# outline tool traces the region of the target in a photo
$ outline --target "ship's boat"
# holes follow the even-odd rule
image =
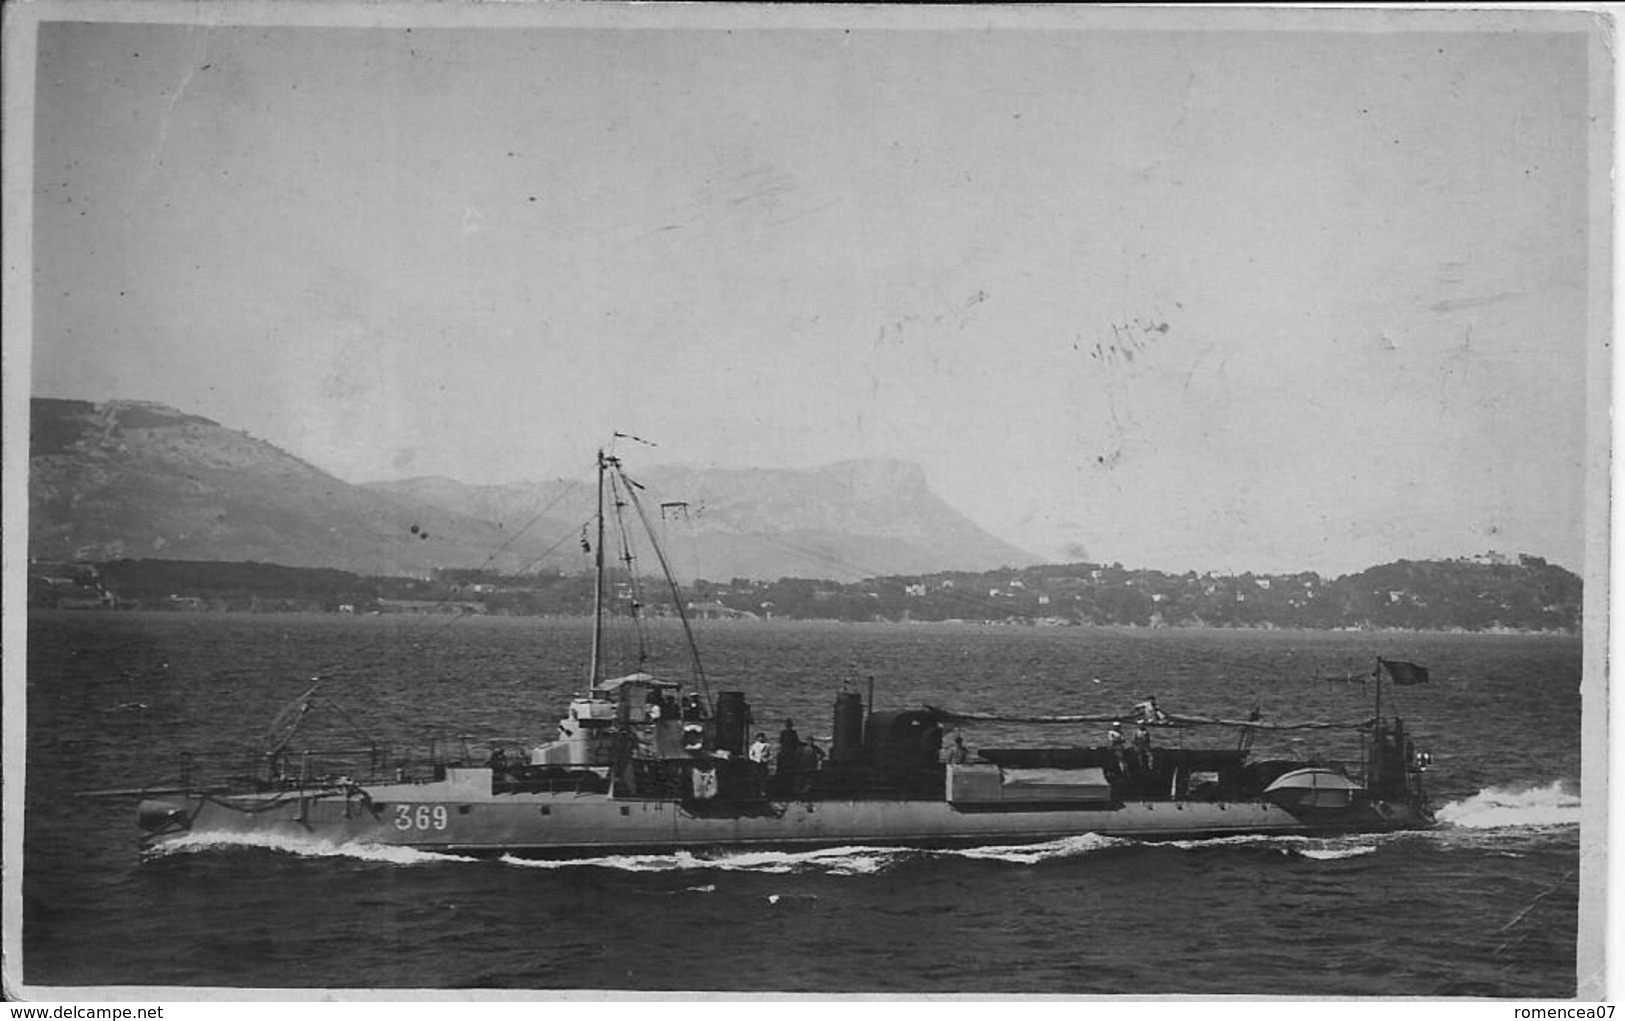
[[[1265,796],[1278,804],[1299,809],[1339,811],[1352,806],[1360,790],[1359,784],[1338,771],[1317,767],[1306,767],[1292,770],[1283,774],[1269,784],[1264,791]]]
[[[1414,749],[1401,720],[1380,715],[1382,677],[1413,683],[1427,672],[1414,664],[1377,662],[1378,713],[1347,723],[1231,719],[1163,712],[1153,703],[1130,712],[1041,717],[961,712],[935,706],[883,711],[850,687],[834,692],[828,749],[786,733],[772,750],[755,740],[755,713],[744,690],[720,690],[714,699],[685,617],[692,676],[687,684],[640,670],[607,678],[603,660],[605,487],[618,510],[630,506],[647,527],[638,491],[615,455],[600,452],[596,555],[598,606],[586,689],[570,701],[549,740],[441,749],[426,762],[399,763],[375,751],[341,771],[293,743],[302,723],[322,699],[320,683],[302,695],[273,728],[254,776],[216,785],[187,772],[178,786],[145,792],[136,815],[144,844],[156,844],[189,834],[232,834],[388,845],[457,853],[574,856],[611,852],[859,845],[949,846],[1046,841],[1089,833],[1150,839],[1255,834],[1324,834],[1426,827],[1433,824],[1421,778],[1429,759]],[[1359,747],[1357,764],[1252,759],[1251,744],[1259,732],[1345,729]],[[1040,730],[1110,724],[1110,739],[1101,744],[969,749],[945,736],[992,721]],[[1120,722],[1135,717],[1143,729],[1131,744],[1120,737]],[[677,588],[651,528],[648,536],[675,597]]]

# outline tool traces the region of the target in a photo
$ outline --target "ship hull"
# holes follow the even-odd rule
[[[482,794],[432,782],[310,794],[186,795],[144,804],[143,817],[149,844],[187,835],[233,836],[403,847],[454,854],[576,857],[600,854],[743,849],[805,849],[853,845],[941,847],[1044,842],[1089,834],[1150,840],[1185,839],[1246,835],[1324,835],[1422,828],[1432,821],[1405,802],[1366,801],[1335,811],[1293,811],[1269,801],[1145,801],[979,806],[956,805],[944,800],[824,799],[694,803],[670,799],[630,799],[601,794],[540,793]]]

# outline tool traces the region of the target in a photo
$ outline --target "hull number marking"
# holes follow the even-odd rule
[[[448,813],[445,805],[434,806],[395,804],[396,815],[393,823],[395,828],[402,831],[415,830],[445,830],[448,823]]]

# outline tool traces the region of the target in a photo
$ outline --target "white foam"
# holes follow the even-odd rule
[[[1182,850],[1200,850],[1227,847],[1260,847],[1286,855],[1324,861],[1338,860],[1370,854],[1377,850],[1379,843],[1394,835],[1355,835],[1340,837],[1320,837],[1292,834],[1251,834],[1169,842],[1161,846],[1177,847]]]
[[[1337,848],[1307,848],[1301,849],[1297,852],[1304,857],[1316,860],[1337,860],[1361,856],[1372,853],[1376,850],[1375,846],[1366,845]]]
[[[960,849],[927,851],[893,846],[844,846],[803,851],[737,851],[702,857],[691,852],[556,859],[534,859],[505,855],[498,860],[512,866],[550,870],[588,868],[655,873],[712,871],[769,874],[820,872],[835,875],[870,875],[886,871],[907,855],[998,861],[1021,866],[1085,855],[1117,847],[1139,846],[1138,840],[1088,833],[1036,844],[988,845]],[[333,842],[259,834],[219,834],[192,833],[169,840],[147,852],[153,856],[234,848],[260,848],[303,857],[336,857],[401,865],[479,861],[472,857],[385,845]],[[1557,786],[1521,792],[1490,790],[1439,810],[1439,819],[1460,826],[1544,825],[1578,820],[1578,798],[1565,794]],[[1261,846],[1315,860],[1336,860],[1372,853],[1376,848],[1369,837],[1360,843],[1295,835],[1241,835],[1203,839],[1158,842],[1157,846],[1196,850],[1235,846]],[[715,886],[693,888],[709,893]]]
[[[1477,829],[1566,826],[1578,825],[1581,818],[1581,801],[1579,795],[1566,789],[1564,781],[1559,780],[1542,787],[1532,787],[1519,790],[1488,788],[1468,798],[1447,804],[1436,811],[1438,821],[1458,828]]]
[[[1229,836],[1167,841],[1159,842],[1159,846],[1174,847],[1183,850],[1198,850],[1237,846],[1263,846],[1279,848],[1285,850],[1289,845],[1307,843],[1311,838],[1298,835],[1266,834],[1244,834]]]
[[[838,874],[870,874],[882,870],[906,850],[902,848],[849,846],[797,852],[771,851],[744,851],[703,858],[685,850],[669,854],[621,855],[552,860],[542,860],[503,856],[500,861],[522,867],[549,869],[592,867],[635,872],[673,872],[705,870],[784,874],[801,871],[822,871]]]
[[[657,855],[631,855],[559,860],[536,860],[506,857],[500,860],[522,867],[550,869],[593,867],[642,872],[701,870],[779,874],[819,872],[835,875],[869,875],[883,872],[909,855],[990,860],[1026,865],[1085,854],[1117,846],[1133,845],[1134,841],[1090,833],[1037,844],[989,845],[961,849],[925,851],[897,846],[843,846],[804,851],[737,851],[704,858],[688,852]]]
[[[503,862],[517,866],[552,870],[589,867],[636,872],[724,871],[777,875],[801,872],[822,872],[835,875],[867,875],[883,872],[908,855],[995,861],[1024,866],[1080,856],[1119,847],[1142,846],[1138,840],[1087,833],[1041,843],[977,846],[958,849],[925,850],[882,846],[846,846],[805,851],[740,851],[704,858],[689,852],[548,860],[502,857]],[[1191,850],[1230,846],[1261,846],[1318,860],[1334,860],[1368,854],[1376,849],[1375,845],[1293,835],[1247,835],[1196,840],[1160,842],[1156,845]]]
[[[895,860],[896,856],[907,851],[903,848],[889,847],[842,846],[798,852],[741,852],[725,855],[713,860],[709,864],[720,869],[779,873],[811,869],[850,874],[866,874],[878,871]]]
[[[660,872],[681,870],[687,867],[683,853],[672,855],[615,855],[584,858],[550,859],[536,859],[505,855],[498,858],[502,863],[518,867],[548,870],[588,867],[596,867],[635,872]]]
[[[936,853],[943,856],[962,857],[981,860],[995,860],[1018,864],[1035,864],[1045,861],[1077,856],[1132,843],[1132,841],[1089,833],[1037,844],[984,846]]]
[[[1119,847],[1136,846],[1172,847],[1181,850],[1199,850],[1237,846],[1260,846],[1287,854],[1296,854],[1316,860],[1337,860],[1371,853],[1377,849],[1373,843],[1354,843],[1352,838],[1320,838],[1297,835],[1245,835],[1174,841],[1160,841],[1153,845],[1144,845],[1132,839],[1090,833],[1039,844],[979,847],[962,850],[932,852],[937,855],[996,860],[1017,864],[1035,864],[1045,861],[1083,855]]]
[[[145,852],[148,857],[160,857],[172,854],[195,853],[226,849],[252,848],[270,850],[302,857],[336,857],[401,865],[476,861],[470,857],[419,850],[411,847],[358,843],[336,843],[314,839],[292,838],[260,833],[242,834],[204,832],[188,834],[164,841]]]

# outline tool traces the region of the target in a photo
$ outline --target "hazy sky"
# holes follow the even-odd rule
[[[855,28],[785,30],[657,27],[327,28],[54,23],[39,28],[35,143],[33,392],[53,397],[154,399],[247,430],[351,481],[430,474],[488,483],[574,472],[615,429],[658,440],[660,459],[723,466],[804,466],[868,455],[920,462],[935,490],[987,528],[1036,552],[1172,569],[1345,571],[1400,558],[1527,550],[1579,569],[1583,550],[1590,202],[1587,154],[1590,109],[1588,14],[1524,22],[1565,31],[1485,31],[1482,16],[1374,19],[1364,12],[1295,18],[1302,31],[1224,29],[1107,31],[1080,10],[1069,27],[928,29],[927,11],[906,31],[853,11]],[[653,24],[652,13],[620,9],[625,25]]]

